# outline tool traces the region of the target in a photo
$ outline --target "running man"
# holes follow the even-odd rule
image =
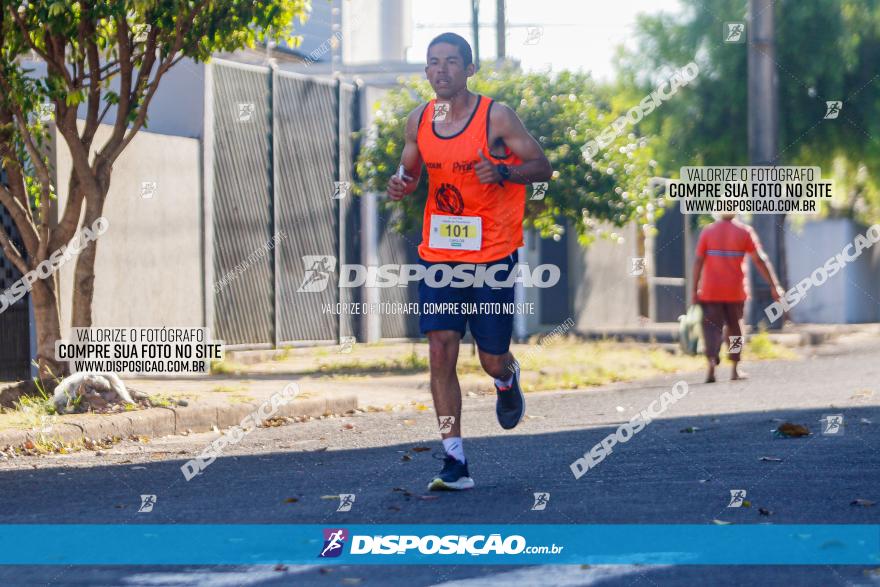
[[[475,73],[471,48],[465,39],[454,33],[440,34],[428,46],[426,76],[437,97],[410,113],[406,125],[406,139],[401,159],[404,174],[390,178],[387,189],[390,199],[398,201],[415,190],[419,184],[423,162],[428,171],[428,197],[424,213],[423,239],[418,249],[421,262],[429,272],[432,265],[485,264],[498,282],[506,281],[518,262],[517,249],[522,246],[526,183],[550,181],[552,169],[540,146],[510,107],[469,91],[466,80]],[[461,436],[461,391],[456,370],[460,341],[469,326],[478,348],[482,368],[495,379],[497,420],[504,429],[513,429],[524,416],[525,401],[520,385],[520,369],[509,350],[514,316],[503,313],[425,313],[420,313],[420,330],[429,340],[431,391],[446,456],[442,470],[429,484],[430,490],[459,490],[473,488]],[[448,303],[514,303],[514,287],[431,287],[422,279],[419,288],[421,305]]]
[[[708,365],[706,383],[715,383],[715,368],[720,362],[720,350],[723,340],[728,341],[728,357],[732,363],[731,380],[745,379],[745,375],[737,370],[744,341],[742,323],[744,304],[748,297],[745,276],[746,255],[750,256],[761,274],[770,285],[772,298],[776,301],[784,294],[771,264],[752,228],[734,219],[736,214],[724,214],[715,222],[703,230],[698,241],[693,271],[693,301],[701,305],[703,312],[703,326],[705,349]],[[727,334],[723,335],[725,325]]]

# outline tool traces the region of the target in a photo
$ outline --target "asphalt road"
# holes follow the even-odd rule
[[[880,523],[880,507],[850,506],[854,499],[880,500],[880,344],[873,342],[824,348],[796,361],[747,364],[750,380],[727,383],[725,366],[720,383],[705,385],[700,373],[585,391],[528,394],[528,417],[515,431],[503,432],[494,420],[494,397],[466,397],[463,420],[465,447],[477,488],[427,501],[417,499],[441,463],[431,455],[440,448],[431,410],[370,413],[256,430],[188,483],[180,472],[180,464],[202,450],[216,433],[158,439],[146,444],[127,441],[96,457],[94,452],[0,461],[0,519],[5,523],[301,523],[333,525],[364,523],[505,523],[589,524],[598,523],[710,523],[718,519],[735,523]],[[314,565],[299,567],[0,567],[0,585],[213,585],[633,585],[777,585],[784,580],[798,585],[880,585],[880,570],[854,566],[777,567],[561,566],[520,567],[434,566],[367,567]],[[680,379],[689,382],[688,395],[581,478],[575,480],[568,465]],[[778,439],[770,432],[783,420],[807,425],[815,434],[799,439]],[[820,435],[820,418],[843,413],[844,434]],[[337,503],[320,496],[352,492],[357,497],[351,512],[336,512]],[[747,489],[751,508],[727,508],[730,489]],[[534,491],[550,492],[550,503],[544,511],[532,511]],[[142,493],[158,496],[152,513],[137,513]],[[85,541],[70,548],[126,548],[118,544],[93,544]]]

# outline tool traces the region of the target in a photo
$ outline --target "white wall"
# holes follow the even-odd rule
[[[842,270],[819,286],[813,286],[791,311],[793,321],[803,323],[856,323],[880,321],[880,245],[874,245],[853,262],[846,265]],[[807,223],[800,227],[788,227],[785,239],[788,274],[788,288],[793,287],[824,264],[827,259],[837,254],[860,233],[864,235],[866,227],[860,226],[847,219],[826,219]]]
[[[342,61],[347,65],[355,65],[385,62],[400,62],[406,60],[406,54],[411,42],[412,18],[410,0],[348,0],[342,3]]]
[[[116,162],[104,211],[110,227],[98,240],[93,318],[94,326],[204,326],[203,289],[201,158],[199,141],[193,139],[140,132]],[[60,296],[63,331],[70,325],[70,319],[75,258],[60,271]],[[67,199],[67,183],[71,168],[69,153],[63,140],[59,140],[57,161],[59,198],[62,211]],[[141,198],[141,186],[144,181],[157,182],[157,193],[150,199]],[[102,126],[96,138],[96,145],[102,145],[110,129]]]
[[[603,227],[623,236],[625,242],[619,243],[599,238],[585,250],[578,242],[573,231],[569,239],[569,280],[571,287],[576,331],[599,327],[637,326],[638,322],[638,287],[637,278],[630,275],[631,258],[637,256],[637,223],[632,223],[623,228]]]

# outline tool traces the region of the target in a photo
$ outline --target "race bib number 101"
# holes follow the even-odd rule
[[[481,249],[482,231],[481,217],[446,216],[440,215],[432,215],[429,243],[429,247],[438,249],[471,250],[477,251]]]

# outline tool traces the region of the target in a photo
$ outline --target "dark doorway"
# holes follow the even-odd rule
[[[0,312],[0,380],[12,381],[25,379],[30,376],[30,347],[29,294]],[[5,292],[10,286],[21,278],[21,274],[4,255],[0,248],[0,293]],[[19,250],[23,250],[18,232],[4,207],[0,205],[0,224]]]
[[[540,310],[540,322],[545,325],[558,325],[568,319],[572,314],[570,305],[568,275],[568,229],[561,235],[559,240],[548,238],[540,240],[540,263],[555,265],[560,268],[561,274],[559,282],[554,286],[539,290]]]

